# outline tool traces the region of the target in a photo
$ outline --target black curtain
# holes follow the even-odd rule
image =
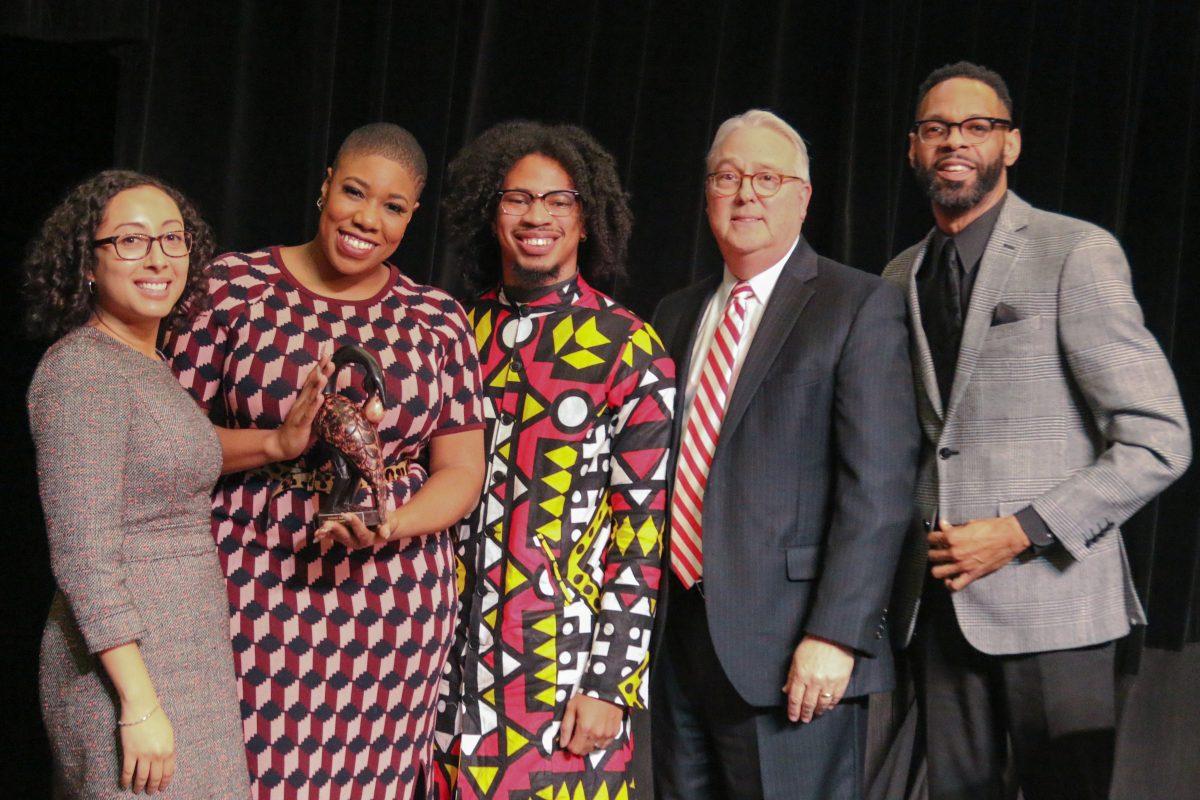
[[[909,174],[904,151],[917,85],[930,68],[966,57],[1007,76],[1025,146],[1010,179],[1016,191],[1036,205],[1084,218],[1114,231],[1126,247],[1148,325],[1173,361],[1192,421],[1200,423],[1200,323],[1196,313],[1200,275],[1200,3],[1107,0],[760,2],[417,2],[302,0],[267,2],[49,0],[5,3],[2,32],[6,56],[37,43],[56,46],[67,60],[96,52],[118,65],[112,74],[86,66],[58,79],[66,95],[38,96],[47,74],[13,56],[3,82],[27,87],[26,106],[5,105],[37,122],[8,152],[34,174],[37,192],[6,189],[22,229],[5,228],[4,253],[11,257],[68,183],[106,162],[158,174],[196,198],[228,250],[302,241],[312,234],[323,171],[343,135],[368,120],[393,120],[411,129],[427,150],[432,171],[419,211],[396,258],[418,280],[460,290],[438,215],[445,164],[463,144],[494,122],[514,117],[578,123],[593,132],[617,157],[636,215],[628,280],[615,294],[636,311],[648,315],[660,297],[720,267],[703,214],[702,157],[720,120],[751,107],[769,107],[793,123],[811,144],[814,194],[804,233],[819,252],[872,272],[926,231],[931,217]],[[1150,616],[1147,643],[1173,649],[1200,638],[1200,527],[1197,510],[1200,470],[1194,469],[1126,527],[1126,541]],[[60,127],[89,142],[111,142],[111,157],[98,162],[59,150]],[[16,375],[6,413],[18,417],[23,386]],[[16,516],[36,521],[37,509],[22,508]]]

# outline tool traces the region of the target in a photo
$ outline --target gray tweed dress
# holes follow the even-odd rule
[[[220,445],[211,426],[166,366],[90,327],[82,327],[61,338],[44,355],[29,390],[28,404],[53,571],[58,587],[43,634],[40,664],[40,691],[43,715],[54,755],[57,798],[129,798],[131,794],[119,788],[120,753],[115,727],[120,711],[113,687],[95,653],[136,639],[176,738],[177,774],[163,798],[239,800],[250,796],[230,643],[225,588],[210,530],[210,492],[220,470]]]

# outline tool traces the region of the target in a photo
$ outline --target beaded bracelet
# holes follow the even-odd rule
[[[157,703],[152,709],[138,719],[126,722],[126,721],[117,720],[117,727],[129,727],[138,725],[148,720],[161,707]]]

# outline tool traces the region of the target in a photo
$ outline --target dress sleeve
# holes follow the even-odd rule
[[[481,405],[481,384],[479,360],[474,335],[461,306],[453,299],[445,299],[442,304],[452,332],[448,340],[439,380],[441,392],[441,405],[439,414],[432,436],[478,429],[485,427]]]
[[[170,367],[183,387],[189,392],[206,413],[210,411],[213,400],[220,390],[229,340],[230,300],[229,283],[225,278],[227,265],[219,259],[205,268],[209,275],[210,307],[195,318],[184,332],[171,332],[164,343],[164,353],[168,355]]]
[[[661,574],[662,542],[666,511],[668,453],[670,444],[675,385],[675,366],[655,331],[643,323],[633,331],[620,356],[608,398],[614,416],[611,470],[608,489],[612,514],[610,539],[606,551],[600,608],[588,662],[580,688],[585,694],[627,707],[644,709],[647,701],[649,644]]]
[[[38,480],[54,576],[68,603],[90,652],[98,652],[142,638],[146,628],[126,584],[126,570],[122,559],[124,467],[133,403],[132,388],[94,348],[69,345],[52,349],[39,368],[27,395],[30,423],[36,449]]]

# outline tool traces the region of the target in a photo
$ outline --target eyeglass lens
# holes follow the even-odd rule
[[[571,191],[556,191],[548,192],[539,197],[522,190],[506,190],[501,193],[500,208],[503,213],[513,215],[523,215],[529,211],[536,200],[541,199],[549,213],[553,216],[569,216],[575,209],[578,202],[576,196]]]
[[[957,123],[953,123],[937,120],[930,120],[921,123],[918,128],[918,134],[921,140],[927,142],[941,142],[947,140],[952,128],[958,127],[964,140],[974,143],[980,143],[986,140],[994,130],[996,124],[986,118],[969,118]]]
[[[187,255],[190,251],[191,241],[191,235],[184,231],[173,231],[154,237],[144,234],[126,234],[116,237],[113,243],[119,258],[130,260],[134,260],[146,257],[149,253],[155,241],[159,242],[164,255],[175,257]]]

